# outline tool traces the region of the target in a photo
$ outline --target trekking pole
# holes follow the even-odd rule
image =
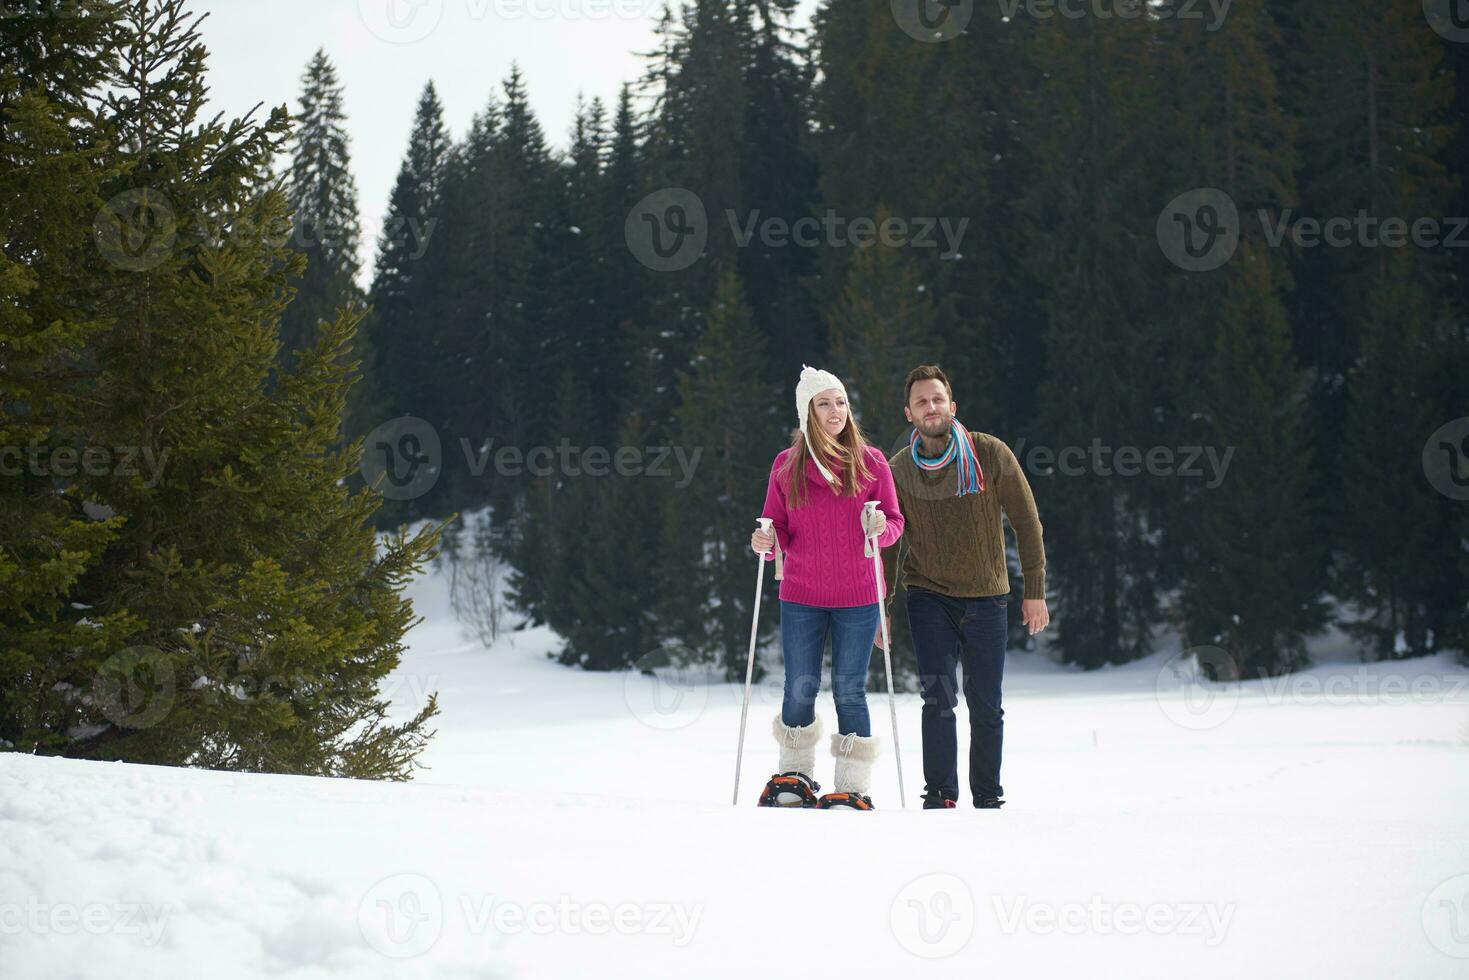
[[[748,709],[749,705],[763,581],[764,557],[765,552],[760,552],[757,568],[757,584],[753,609],[752,624],[743,697],[732,804],[737,804],[738,792]],[[772,518],[759,518],[760,530],[769,532],[772,528]]]
[[[873,558],[875,588],[878,593],[878,603],[893,732],[894,755],[897,765],[901,808],[907,808],[903,777],[894,690],[893,672],[891,660],[891,644],[889,628],[884,606],[881,564],[881,550],[877,543],[877,534],[866,537],[864,551]],[[864,506],[864,529],[870,522],[871,516],[878,506],[878,501],[865,501]]]

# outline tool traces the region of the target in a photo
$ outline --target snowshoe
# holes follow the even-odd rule
[[[847,792],[836,792],[826,794],[817,801],[817,807],[821,809],[838,809],[871,810],[875,809],[870,797],[862,794]]]
[[[923,798],[923,809],[955,809],[957,805],[956,799],[943,794],[926,794]]]
[[[757,805],[764,807],[810,808],[818,806],[816,793],[820,788],[819,784],[801,772],[789,771],[773,775],[762,792]]]
[[[994,797],[985,797],[978,800],[975,804],[976,808],[991,809],[997,809],[1004,806],[1005,800]]]

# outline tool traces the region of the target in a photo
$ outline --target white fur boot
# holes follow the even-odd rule
[[[880,740],[875,736],[864,737],[853,734],[832,734],[831,739],[831,751],[836,761],[835,766],[834,793],[846,793],[868,796],[870,791],[872,765],[878,754]]]
[[[816,715],[810,725],[799,727],[786,726],[778,713],[773,720],[773,733],[779,745],[779,761],[777,773],[767,784],[759,802],[761,806],[796,807],[811,807],[817,805],[816,793],[820,788],[814,779],[816,746],[822,735],[821,717]],[[790,777],[787,773],[799,774]]]
[[[817,714],[811,724],[803,727],[785,726],[778,712],[773,719],[773,733],[780,747],[777,773],[799,772],[814,781],[816,746],[823,734],[821,717]]]

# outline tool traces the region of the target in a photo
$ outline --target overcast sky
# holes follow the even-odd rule
[[[410,133],[415,106],[426,82],[433,79],[445,108],[446,123],[457,140],[494,93],[496,98],[513,61],[519,63],[532,105],[552,146],[565,149],[578,95],[601,97],[611,110],[622,82],[638,79],[646,62],[636,53],[653,48],[653,29],[664,0],[194,0],[191,9],[208,15],[200,30],[210,53],[208,78],[213,109],[238,116],[262,101],[261,118],[270,106],[286,104],[292,113],[299,111],[300,78],[315,49],[323,46],[338,69],[343,85],[364,234],[364,277],[369,274],[383,215]],[[801,24],[807,24],[817,0],[802,0]]]

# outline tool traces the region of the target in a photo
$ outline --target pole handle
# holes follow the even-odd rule
[[[876,535],[866,535],[864,539],[864,557],[873,557],[881,552],[876,545]],[[879,508],[879,501],[870,500],[864,502],[864,534],[867,525],[870,521],[871,515]]]
[[[778,581],[783,579],[783,563],[778,541],[775,546],[775,579]],[[760,525],[760,529],[764,531],[772,531],[773,519],[762,517],[757,519]],[[765,552],[761,552],[762,558]]]

